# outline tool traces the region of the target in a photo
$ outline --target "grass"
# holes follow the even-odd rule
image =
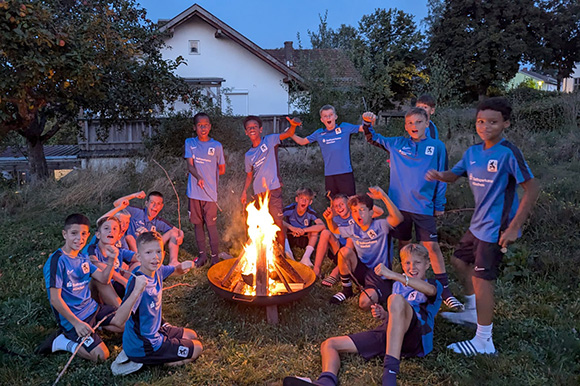
[[[464,358],[446,351],[446,345],[457,340],[469,338],[474,331],[436,319],[434,351],[425,358],[403,360],[399,382],[404,385],[575,385],[580,383],[580,284],[580,242],[577,235],[580,218],[580,197],[577,192],[580,178],[580,135],[577,129],[531,134],[518,126],[508,131],[509,138],[521,148],[543,189],[537,205],[520,241],[509,250],[498,283],[494,340],[500,353],[498,357]],[[109,368],[112,360],[96,365],[76,358],[60,383],[71,385],[127,384],[184,385],[280,385],[283,376],[297,374],[315,378],[321,372],[319,346],[329,336],[358,332],[376,325],[368,313],[359,310],[354,299],[339,307],[329,305],[328,300],[335,290],[316,284],[312,292],[300,301],[279,308],[280,325],[274,326],[266,324],[265,309],[230,303],[216,296],[209,287],[205,268],[168,281],[167,285],[185,281],[195,287],[177,287],[164,294],[163,316],[173,324],[193,328],[201,335],[205,351],[195,363],[179,368],[149,367],[125,378],[112,378]],[[80,170],[62,180],[24,189],[17,194],[7,186],[0,194],[0,349],[0,385],[51,384],[71,354],[59,354],[43,357],[32,355],[34,348],[56,326],[48,304],[41,269],[49,254],[62,245],[61,223],[68,212],[81,211],[94,220],[108,209],[114,199],[133,191],[158,189],[166,194],[167,202],[163,215],[177,224],[177,207],[173,192],[163,172],[153,162],[140,174],[131,166],[104,173]],[[226,148],[228,171],[220,182],[220,212],[218,223],[222,238],[222,249],[236,256],[244,239],[243,215],[238,199],[244,178],[242,152],[228,152]],[[285,201],[290,203],[298,186],[309,186],[318,193],[313,206],[321,214],[327,204],[324,196],[321,157],[317,147],[281,149],[280,159]],[[360,139],[353,139],[352,154],[358,190],[363,191],[370,185],[389,186],[384,152],[370,147]],[[342,385],[369,385],[378,383],[382,373],[381,360],[365,361],[355,355],[343,356],[340,378]],[[177,158],[158,159],[173,177],[181,197],[181,220],[186,236],[181,259],[190,258],[196,253],[193,230],[186,217],[184,161]],[[442,249],[447,258],[469,224],[470,210],[446,214],[439,222]],[[471,208],[474,202],[465,179],[448,188],[448,209]],[[448,146],[452,165],[475,139],[473,133],[455,128]],[[121,348],[121,336],[103,333],[113,359]],[[455,280],[452,284],[454,292],[461,293]],[[384,128],[385,132],[395,134],[395,128]]]

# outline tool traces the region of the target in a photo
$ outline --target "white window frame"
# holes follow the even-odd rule
[[[200,55],[200,41],[198,40],[189,40],[189,54],[192,55]],[[193,53],[192,48],[196,47],[196,52],[194,52]]]

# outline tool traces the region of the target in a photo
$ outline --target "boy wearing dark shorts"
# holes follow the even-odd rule
[[[163,281],[171,275],[183,275],[193,267],[193,261],[185,261],[175,266],[163,265],[164,244],[160,235],[156,232],[144,232],[137,238],[137,258],[141,265],[133,271],[134,276],[129,279],[123,305],[134,291],[136,279],[141,278],[146,278],[146,287],[134,305],[123,335],[123,349],[112,365],[113,375],[124,375],[138,370],[145,364],[157,364],[180,365],[191,362],[197,358],[202,352],[202,346],[195,332],[191,329],[175,327],[163,322],[162,315],[162,299]]]
[[[355,250],[345,247],[340,249],[338,255],[338,263],[343,290],[331,298],[330,302],[334,304],[340,304],[348,298],[353,296],[351,278],[355,279],[360,284],[366,288],[359,298],[359,308],[368,309],[377,302],[384,302],[390,294],[392,282],[376,275],[373,270],[379,263],[391,268],[392,258],[391,230],[404,220],[400,212],[383,190],[379,187],[371,187],[367,195],[357,195],[350,198],[348,202],[355,223],[348,226],[339,228],[340,234],[343,238],[352,240]],[[380,199],[385,203],[388,215],[386,219],[373,219],[373,199]]]
[[[476,336],[472,339],[451,344],[447,347],[455,352],[470,356],[480,354],[496,354],[492,338],[494,307],[494,289],[499,265],[508,246],[519,237],[521,228],[528,216],[539,194],[539,188],[520,150],[514,145],[503,138],[503,131],[510,126],[511,107],[506,98],[496,97],[482,101],[477,107],[476,130],[483,142],[470,147],[452,170],[443,172],[430,169],[425,179],[453,183],[461,176],[467,177],[475,200],[475,209],[469,229],[461,240],[452,260],[457,271],[463,279],[466,296],[465,312],[441,314],[450,321],[463,324],[477,324]],[[524,193],[519,205],[516,190],[518,184],[523,188]]]
[[[426,279],[426,272],[429,267],[428,251],[422,246],[417,244],[408,244],[401,251],[403,274],[395,273],[382,264],[375,267],[375,273],[394,282],[392,292],[388,299],[388,313],[379,304],[371,306],[373,316],[385,322],[373,330],[350,335],[330,338],[321,344],[322,372],[316,382],[291,376],[284,379],[284,386],[295,386],[313,384],[324,386],[336,386],[338,382],[338,375],[341,353],[357,353],[367,360],[379,356],[384,357],[382,386],[395,386],[401,357],[423,357],[432,351],[434,319],[441,305],[442,284],[434,279]]]

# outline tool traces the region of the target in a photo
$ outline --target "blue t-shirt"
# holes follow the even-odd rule
[[[137,238],[141,233],[149,231],[156,231],[163,234],[174,227],[162,218],[158,216],[151,220],[148,219],[146,207],[142,209],[136,207],[128,206],[126,209],[131,215],[130,223],[126,234]]]
[[[436,126],[433,121],[430,120],[427,128],[425,134],[428,138],[439,139],[438,130]]]
[[[338,228],[342,227],[346,227],[350,225],[355,224],[353,217],[352,219],[352,214],[348,214],[350,215],[345,218],[342,218],[342,217],[338,215],[333,217],[334,222]],[[346,245],[346,239],[340,235],[339,236],[339,241],[340,245]]]
[[[317,214],[315,210],[309,206],[306,208],[305,212],[301,217],[297,211],[297,203],[293,203],[285,207],[283,211],[284,221],[295,227],[302,228],[306,228],[314,224],[318,218]]]
[[[438,280],[428,278],[427,282],[435,286],[437,290],[436,296],[429,297],[423,293],[409,286],[407,287],[397,281],[393,282],[392,293],[402,295],[411,306],[416,314],[422,329],[422,340],[423,352],[420,356],[424,356],[433,350],[433,337],[434,319],[441,306],[443,286]]]
[[[510,142],[502,138],[498,143],[488,149],[484,149],[484,143],[474,145],[467,149],[462,158],[451,170],[455,175],[468,177],[470,187],[473,193],[475,201],[475,210],[471,220],[470,230],[474,236],[480,240],[491,243],[498,243],[501,232],[506,229],[516,213],[519,203],[516,190],[517,185],[534,178],[520,150]]]
[[[328,176],[353,172],[352,171],[350,152],[350,136],[358,132],[360,125],[355,125],[343,122],[330,131],[325,128],[320,128],[305,138],[311,143],[318,142],[321,150],[325,167],[325,176]]]
[[[118,248],[119,253],[117,259],[114,263],[113,267],[117,273],[119,272],[123,262],[130,264],[135,254],[136,253],[128,249]],[[90,256],[96,256],[98,261],[106,264],[108,259],[104,256],[102,252],[98,246],[98,241],[97,244],[93,244],[88,248],[87,253]],[[111,278],[111,283],[113,280]]]
[[[173,273],[176,268],[172,266],[161,266],[152,277],[147,277],[147,283],[146,287],[137,300],[132,310],[131,315],[127,321],[123,334],[123,348],[126,354],[130,357],[145,357],[148,350],[157,351],[163,342],[163,336],[158,332],[162,321],[162,295],[163,281]],[[135,281],[133,276],[128,280],[124,301],[129,297],[134,289]],[[145,275],[137,267],[133,272],[136,276]]]
[[[64,302],[75,316],[81,320],[85,319],[97,311],[97,303],[91,296],[89,285],[92,275],[98,268],[91,263],[88,256],[80,252],[77,257],[72,257],[66,254],[61,248],[52,253],[49,257],[43,268],[43,272],[48,296],[50,303],[50,288],[61,289],[61,296]],[[63,316],[58,313],[53,306],[53,311],[58,322],[64,330],[68,331],[74,328],[72,324]]]
[[[197,172],[204,181],[205,185],[203,190],[197,183],[197,179],[188,172],[188,177],[187,196],[190,198],[205,201],[217,201],[217,192],[219,177],[219,170],[218,165],[225,165],[225,160],[223,150],[221,143],[211,138],[207,141],[201,141],[197,137],[185,139],[185,159],[192,158]]]
[[[253,147],[245,153],[245,169],[246,173],[253,172],[254,181],[253,182],[253,189],[255,194],[266,192],[268,190],[274,190],[280,188],[282,185],[279,173],[278,158],[278,149],[280,142],[280,134],[271,134],[262,138],[261,142],[257,147]],[[264,180],[267,187],[264,187]]]
[[[440,171],[447,171],[447,154],[443,142],[428,137],[417,142],[408,137],[385,137],[377,133],[373,129],[369,129],[369,133],[364,133],[368,142],[390,153],[390,182],[388,194],[395,205],[400,210],[412,213],[433,216],[435,210],[444,211],[446,200],[445,196],[446,190],[446,184],[438,181],[427,181],[424,176],[430,168]]]
[[[340,235],[344,238],[351,238],[354,244],[358,257],[369,269],[374,269],[380,262],[390,269],[392,262],[392,242],[390,233],[392,228],[388,223],[386,219],[373,219],[368,229],[364,231],[355,223],[345,227],[339,227]]]

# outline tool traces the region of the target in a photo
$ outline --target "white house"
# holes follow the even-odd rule
[[[578,62],[575,66],[574,70],[570,76],[569,78],[565,78],[562,83],[562,91],[565,92],[572,92],[579,91],[580,89],[580,62]]]
[[[513,79],[508,82],[508,88],[510,89],[518,87],[521,83],[532,81],[535,89],[546,91],[557,91],[557,81],[553,77],[545,75],[532,71],[527,68],[522,68],[524,69],[520,69]]]
[[[288,83],[293,80],[300,83],[302,79],[294,70],[252,42],[244,36],[197,4],[195,4],[166,23],[161,29],[170,33],[166,41],[167,46],[162,52],[163,58],[174,60],[181,55],[188,65],[181,65],[175,73],[193,85],[204,87],[205,93],[221,103],[222,110],[237,115],[284,115],[291,112]],[[177,111],[186,107],[182,105],[176,107]]]

